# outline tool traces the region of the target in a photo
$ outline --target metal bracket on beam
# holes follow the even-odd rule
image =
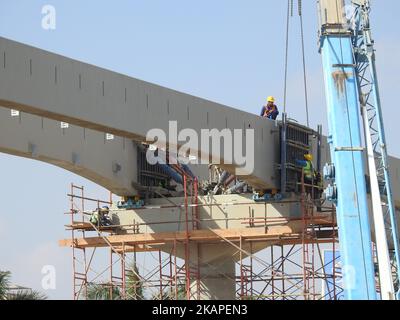
[[[335,152],[364,152],[365,148],[361,147],[336,147],[335,150]]]
[[[333,64],[333,67],[336,68],[355,68],[358,66],[355,64]]]

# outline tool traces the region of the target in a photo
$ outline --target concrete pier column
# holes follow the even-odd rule
[[[227,256],[227,260],[223,259],[216,261],[210,266],[203,266],[201,270],[202,277],[201,278],[201,287],[200,296],[201,300],[235,300],[235,289],[236,285],[235,276],[235,262]]]
[[[194,244],[190,246],[191,275],[192,281],[191,285],[192,299],[209,300],[235,300],[236,293],[235,292],[236,281],[235,268],[234,251],[232,246],[228,244],[216,244],[212,245],[200,244]],[[196,271],[199,271],[200,279],[200,285],[198,285],[196,278]]]

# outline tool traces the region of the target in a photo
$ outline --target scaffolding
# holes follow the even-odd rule
[[[325,219],[315,218],[315,202],[306,194],[303,181],[303,192],[300,198],[302,216],[298,218],[285,218],[288,222],[293,221],[302,225],[302,231],[288,234],[286,229],[282,234],[269,232],[269,222],[276,222],[277,218],[249,216],[240,222],[250,231],[239,234],[230,230],[219,231],[202,229],[202,220],[199,216],[198,187],[196,179],[182,172],[184,186],[184,204],[182,210],[184,221],[184,231],[174,233],[172,237],[159,238],[156,234],[147,235],[139,232],[139,223],[134,222],[130,227],[133,232],[131,238],[139,239],[126,242],[108,240],[118,235],[119,225],[103,227],[93,225],[88,218],[92,210],[104,205],[111,205],[112,200],[97,200],[85,196],[83,187],[71,185],[70,202],[71,224],[66,226],[71,232],[73,267],[73,299],[97,299],[90,294],[93,285],[102,286],[104,299],[116,299],[137,300],[146,299],[169,300],[201,300],[206,294],[201,281],[211,275],[200,272],[205,263],[200,260],[200,244],[225,244],[235,249],[236,271],[233,280],[236,284],[236,299],[245,300],[335,300],[341,298],[342,290],[339,283],[340,275],[340,254],[338,250],[338,235],[334,207],[326,207],[318,208],[319,218],[323,212]],[[102,248],[109,251],[109,258],[103,257],[100,265],[101,271],[95,270],[94,258]],[[268,248],[258,252],[253,248],[262,243]],[[184,248],[184,255],[179,259],[177,252],[179,246]],[[263,226],[266,231],[258,234],[251,231]],[[232,278],[230,274],[219,274],[214,276]],[[98,233],[96,238],[87,237],[89,233]],[[325,251],[330,252],[330,257],[326,262]],[[93,239],[103,240],[94,243]],[[259,203],[265,208],[266,203]]]
[[[288,240],[277,241],[270,245],[268,250],[264,250],[263,255],[255,255],[250,250],[250,257],[243,259],[242,255],[238,263],[240,272],[237,278],[237,296],[241,300],[338,300],[343,291],[338,280],[341,275],[338,269],[340,258],[340,254],[337,249],[337,230],[336,225],[316,225],[310,224],[304,228],[302,233]],[[323,251],[329,251],[334,258],[325,261]],[[243,248],[243,240],[241,239],[239,248]],[[330,264],[334,267],[328,270]],[[311,216],[308,222],[313,221]],[[324,242],[320,241],[322,235]],[[252,241],[249,246],[252,248]]]

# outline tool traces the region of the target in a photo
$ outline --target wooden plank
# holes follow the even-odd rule
[[[290,236],[295,232],[290,226],[278,226],[276,227],[271,227],[265,230],[265,228],[239,229],[227,229],[205,230],[199,230],[189,231],[188,236],[190,241],[220,241],[224,238],[232,241],[237,240],[241,237],[244,239],[257,239],[261,238],[265,239],[272,238],[278,238],[284,236]],[[184,241],[187,239],[187,235],[185,231],[173,232],[158,233],[142,234],[114,235],[106,237],[107,241],[113,245],[155,244],[160,244],[171,243],[175,241]],[[83,238],[75,239],[75,245],[79,247],[104,247],[108,246],[107,242],[101,237],[91,237],[89,238]],[[59,245],[63,247],[72,247],[72,239],[59,240]]]
[[[153,248],[141,245],[139,245],[135,247],[133,246],[126,246],[125,248],[122,246],[115,246],[114,248],[116,252],[121,254],[124,253],[132,253],[137,252],[135,253],[146,252],[158,252],[159,250],[159,248]]]
[[[73,230],[92,231],[97,231],[90,223],[86,222],[74,222],[73,224],[65,225],[67,231],[68,230]],[[115,232],[118,227],[116,226],[100,226],[99,229],[100,231],[109,232]]]

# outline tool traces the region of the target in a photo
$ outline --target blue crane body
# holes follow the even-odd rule
[[[360,125],[358,91],[353,58],[351,37],[343,35],[327,35],[323,41],[321,51],[324,69],[329,127],[329,141],[331,149],[331,158],[334,164],[335,174],[331,178],[338,192],[336,201],[342,264],[346,299],[357,300],[376,299],[375,284],[375,276],[372,253],[371,232],[368,210],[368,203],[365,179],[365,168]]]
[[[335,175],[331,177],[339,193],[336,200],[341,255],[343,264],[345,292],[347,299],[355,300],[376,299],[375,286],[375,276],[372,253],[371,231],[369,218],[367,193],[365,181],[365,168],[360,126],[359,107],[356,78],[352,50],[352,44],[350,36],[338,35],[331,35],[324,38],[321,52],[324,68],[329,127],[329,141],[331,148],[331,159],[333,159]]]
[[[375,62],[375,53],[370,24],[370,0],[319,0],[320,32],[320,51],[322,56],[329,128],[328,141],[330,145],[332,164],[327,164],[324,170],[324,177],[330,184],[326,191],[327,198],[336,204],[343,273],[343,283],[346,300],[374,300],[378,299],[376,275],[378,275],[381,299],[386,300],[400,299],[400,248],[397,219],[392,194],[392,188],[389,173],[387,149]],[[371,209],[374,225],[376,250],[378,262],[376,271],[374,264],[372,245],[369,201],[371,201]],[[367,182],[371,191],[369,200],[367,194]],[[394,250],[389,249],[389,237]],[[361,130],[364,134],[364,142],[362,139]]]
[[[328,141],[330,145],[332,165],[324,170],[324,178],[331,182],[327,194],[330,199],[335,202],[337,209],[337,220],[339,228],[339,234],[345,296],[349,300],[373,300],[377,298],[375,286],[375,273],[373,261],[370,223],[366,185],[365,157],[361,132],[361,123],[357,79],[353,50],[352,35],[344,25],[343,12],[343,0],[320,1],[321,28],[320,49],[322,57],[326,95],[329,131]],[[340,11],[340,16],[335,13]]]

